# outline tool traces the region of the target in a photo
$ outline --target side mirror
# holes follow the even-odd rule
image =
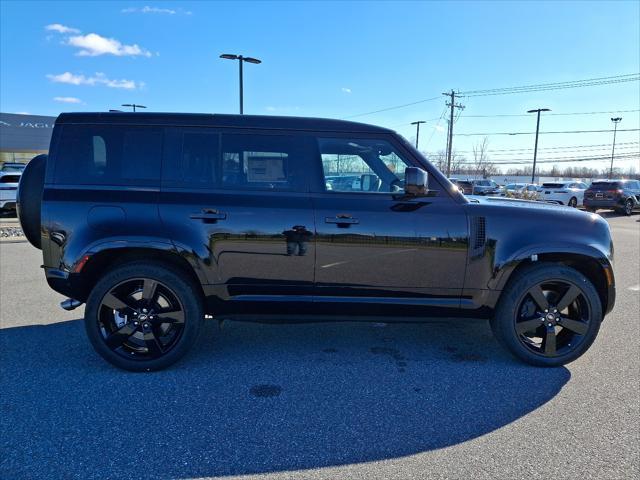
[[[423,169],[415,167],[405,167],[405,177],[404,186],[405,194],[415,196],[427,195],[428,191],[428,173]]]

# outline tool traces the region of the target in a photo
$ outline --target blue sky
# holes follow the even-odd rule
[[[453,88],[463,91],[587,79],[640,72],[640,2],[380,2],[115,2],[0,2],[0,110],[53,116],[63,111],[104,111],[132,101],[149,106],[149,111],[237,113],[237,63],[218,59],[220,53],[240,53],[262,59],[262,65],[245,65],[245,113],[333,117],[341,118],[434,97]],[[469,115],[522,114],[531,108],[548,107],[555,113],[639,110],[640,88],[638,81],[562,90],[461,98],[466,108],[455,125],[455,133],[530,131],[536,126],[534,117],[473,117]],[[392,127],[410,139],[415,133],[410,121],[433,120],[421,128],[421,150],[434,151],[444,149],[446,123],[440,119],[446,99],[435,100],[371,115],[357,116],[353,120]],[[611,132],[598,133],[540,135],[540,157],[608,154]],[[612,113],[591,115],[555,115],[543,117],[541,130],[610,130]],[[506,159],[504,149],[532,148],[532,135],[488,137],[493,160]],[[621,153],[638,152],[639,132],[618,132]],[[639,129],[639,111],[621,113],[620,129]],[[454,147],[466,153],[481,137],[455,137]],[[638,165],[638,158],[620,161],[620,166]],[[607,161],[580,163],[586,166],[606,167]],[[583,144],[589,147],[560,149]]]

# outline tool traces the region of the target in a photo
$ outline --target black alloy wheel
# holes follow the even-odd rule
[[[632,214],[633,210],[634,203],[632,199],[630,199],[630,198],[626,200],[624,208],[624,213],[626,216],[630,216]]]
[[[498,341],[514,355],[524,361],[533,365],[550,367],[563,365],[580,357],[592,344],[598,333],[602,318],[602,306],[599,294],[595,287],[583,274],[572,268],[559,264],[541,262],[526,266],[515,273],[503,292],[491,322],[491,327]]]
[[[117,267],[103,276],[93,289],[87,301],[85,312],[85,325],[89,339],[97,352],[109,362],[120,368],[133,371],[146,371],[162,369],[174,363],[186,353],[197,339],[204,316],[201,289],[186,272],[167,265],[142,262],[136,262]]]
[[[573,197],[569,200],[568,205],[569,207],[576,208],[578,203],[576,197]]]
[[[99,308],[98,323],[105,343],[113,352],[130,359],[151,360],[156,359],[167,353],[175,346],[181,335],[184,328],[185,316],[184,310],[173,289],[162,283],[150,278],[137,278],[122,282],[113,288],[103,297]]]
[[[522,297],[516,313],[515,328],[521,344],[536,354],[548,357],[554,357],[569,353],[578,346],[588,331],[591,314],[589,304],[580,288],[571,282],[562,280],[547,281],[541,282],[531,287]]]

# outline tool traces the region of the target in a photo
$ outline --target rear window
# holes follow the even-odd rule
[[[4,176],[0,176],[0,183],[18,183],[20,179],[20,175],[2,175]]]
[[[64,125],[55,160],[55,182],[59,184],[94,185],[127,185],[150,186],[159,184],[162,147],[162,129],[154,127],[98,125]]]
[[[591,184],[591,188],[610,188],[612,189],[621,187],[620,186],[620,182],[605,182],[602,181],[598,182],[594,182]]]
[[[561,183],[544,183],[543,182],[542,187],[547,188],[561,188],[565,186],[567,184]]]

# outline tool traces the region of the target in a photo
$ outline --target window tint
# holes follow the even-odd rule
[[[271,135],[248,135],[222,134],[222,145],[221,186],[226,187],[243,189],[296,190],[301,189],[304,183],[303,172],[305,160],[305,141],[303,137]]]
[[[219,152],[219,134],[215,132],[184,130],[182,133],[180,163],[178,167],[178,178],[175,179],[177,183],[196,188],[213,188],[215,185],[216,173],[216,165],[218,164]]]
[[[159,181],[162,144],[162,129],[150,127],[97,125],[91,126],[64,125],[63,131],[56,157],[55,183],[98,185],[139,185],[143,186],[156,185]]]
[[[367,139],[322,138],[318,140],[322,160],[325,183],[325,189],[329,191],[383,193],[398,192],[403,190],[405,167],[413,165],[403,158],[390,143],[384,140]]]

